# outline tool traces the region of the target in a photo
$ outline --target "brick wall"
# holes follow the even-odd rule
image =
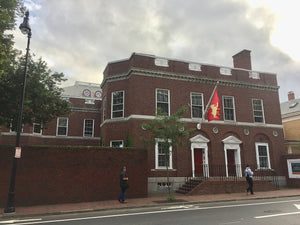
[[[128,190],[127,197],[143,197],[147,196],[147,151],[140,149],[115,149],[83,148],[79,149],[63,148],[45,147],[41,148],[33,147],[22,147],[22,158],[18,160],[18,164],[15,189],[15,202],[16,206],[75,202],[98,201],[108,199],[117,199],[120,191],[119,182],[119,176],[122,165],[126,165],[129,179],[130,189]],[[6,147],[0,146],[0,206],[4,207],[6,203],[9,186],[13,155],[12,147]]]

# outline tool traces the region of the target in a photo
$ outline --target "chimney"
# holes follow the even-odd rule
[[[234,68],[240,68],[250,70],[252,70],[251,61],[251,54],[250,56],[251,51],[245,49],[231,57],[233,57],[233,62]]]
[[[290,101],[295,99],[295,95],[293,91],[289,91],[288,94],[288,100]]]

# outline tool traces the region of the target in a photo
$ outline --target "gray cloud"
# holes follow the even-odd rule
[[[274,14],[267,9],[261,7],[254,11],[249,10],[249,6],[243,1],[215,0],[216,1],[194,0],[185,1],[181,0],[112,0],[108,1],[102,0],[56,0],[44,1],[31,1],[31,18],[33,34],[31,50],[46,60],[51,68],[56,71],[65,73],[71,85],[75,80],[95,82],[100,83],[102,79],[102,72],[109,61],[127,58],[134,52],[147,53],[166,57],[227,66],[232,66],[232,60],[231,56],[243,49],[248,49],[252,51],[252,69],[260,71],[273,72],[278,74],[278,80],[280,87],[280,100],[285,101],[288,90],[294,90],[297,98],[297,91],[300,81],[297,72],[300,68],[299,63],[295,62],[270,44],[270,36],[277,18]],[[24,45],[24,37],[16,33],[16,46],[21,49]],[[254,24],[260,22],[260,27]]]

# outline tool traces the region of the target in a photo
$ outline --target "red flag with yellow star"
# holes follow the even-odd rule
[[[216,89],[210,106],[208,112],[208,116],[207,114],[208,121],[215,120],[219,120],[220,118],[220,103],[219,98],[217,92],[217,91]]]

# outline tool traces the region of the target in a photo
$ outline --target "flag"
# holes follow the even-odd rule
[[[219,98],[217,92],[217,91],[216,89],[208,111],[208,117],[207,115],[208,121],[215,120],[219,120],[220,118],[220,103]]]

